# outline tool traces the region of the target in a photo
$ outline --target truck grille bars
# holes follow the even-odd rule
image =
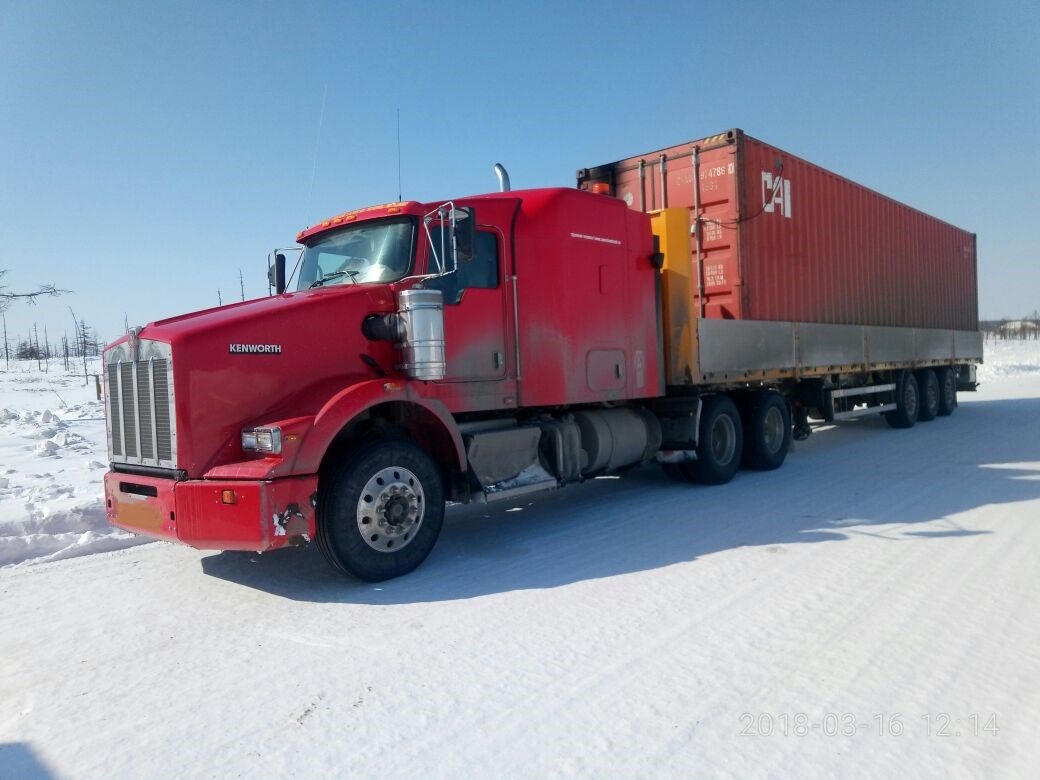
[[[137,349],[141,356],[133,360],[128,344],[121,345],[105,354],[105,404],[109,438],[109,454],[113,462],[169,468],[176,467],[176,432],[174,427],[172,365],[169,345],[158,342],[142,342]]]

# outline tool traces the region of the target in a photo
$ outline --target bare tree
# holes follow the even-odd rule
[[[57,288],[53,285],[40,285],[36,290],[27,292],[15,292],[9,291],[5,285],[0,284],[0,311],[5,311],[10,304],[16,300],[23,300],[29,303],[35,303],[37,298],[48,296],[57,296],[71,291]],[[0,270],[0,280],[8,272],[5,270]]]
[[[72,316],[74,323],[74,327],[78,345],[82,357],[85,385],[89,382],[88,376],[87,359],[89,333],[84,321],[77,318],[74,311],[70,305],[69,310]]]
[[[35,339],[35,347],[36,357],[38,364],[38,369],[42,370],[42,364],[43,354],[39,343],[37,326],[34,322],[32,333]]]

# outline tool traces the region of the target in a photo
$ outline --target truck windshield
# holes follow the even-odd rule
[[[415,224],[412,218],[398,218],[374,222],[368,222],[349,226],[330,234],[322,235],[304,248],[297,290],[304,290],[317,286],[373,282],[390,282],[404,277],[410,269],[413,255]]]

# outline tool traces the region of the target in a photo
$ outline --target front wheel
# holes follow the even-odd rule
[[[317,529],[319,548],[328,562],[337,568],[360,579],[373,582],[386,580],[411,572],[426,559],[439,536],[444,517],[444,491],[438,468],[428,455],[409,438],[370,441],[330,468],[320,479]]]

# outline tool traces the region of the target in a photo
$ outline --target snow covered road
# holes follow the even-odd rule
[[[670,776],[816,776],[1029,777],[1040,762],[1040,422],[1040,348],[1000,344],[988,355],[981,393],[965,394],[955,415],[899,432],[872,418],[816,432],[776,474],[742,473],[726,487],[700,488],[671,484],[653,467],[503,506],[455,508],[430,559],[411,576],[374,586],[341,579],[310,548],[265,555],[203,553],[162,543],[0,571],[0,777],[50,773],[69,777],[339,775],[395,777]]]

